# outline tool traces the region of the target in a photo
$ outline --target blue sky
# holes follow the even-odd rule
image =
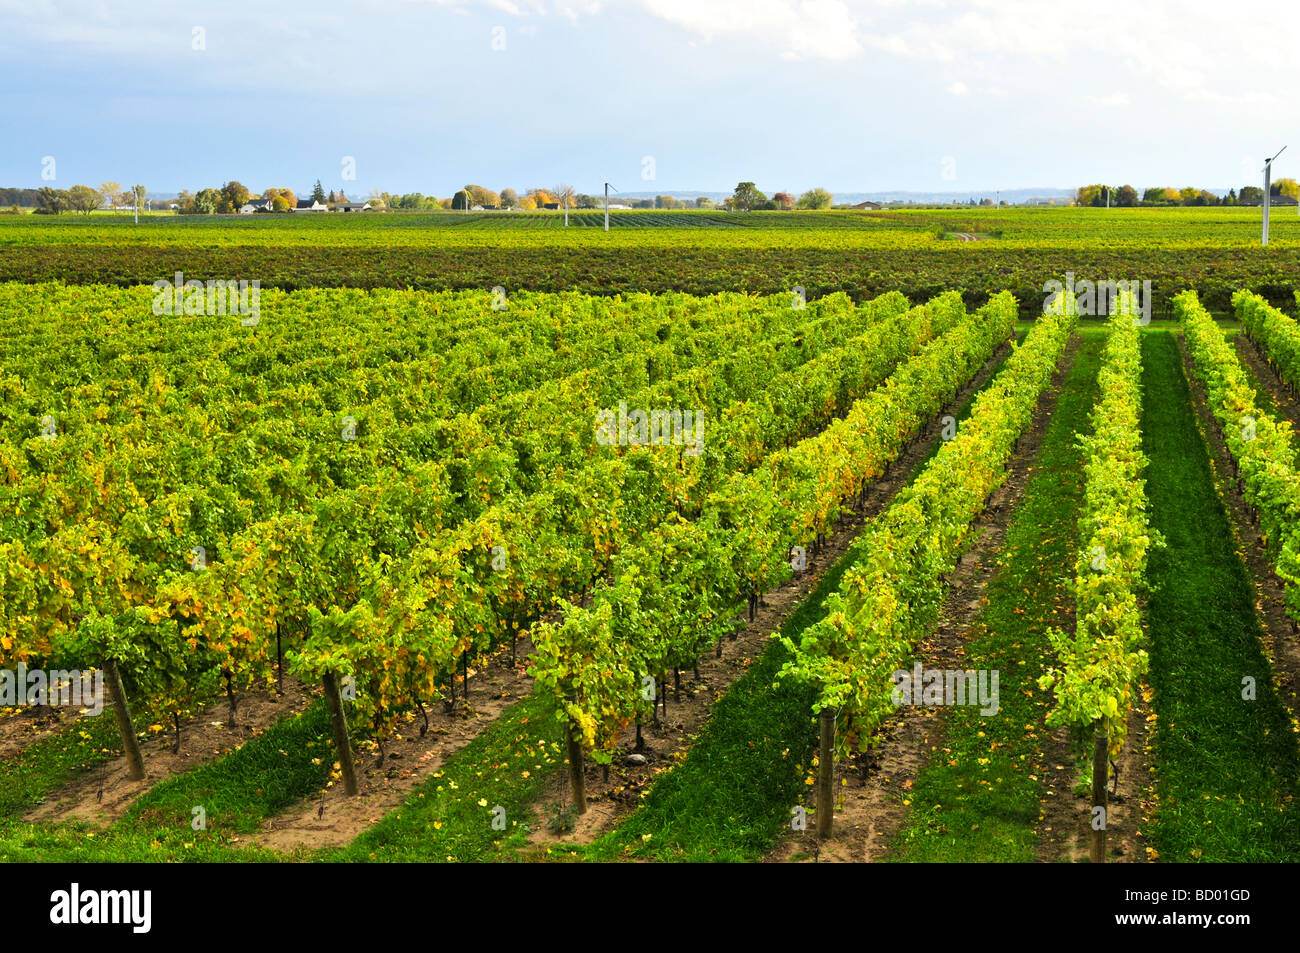
[[[1096,181],[1224,187],[1257,182],[1261,160],[1288,142],[1300,116],[1294,60],[1289,48],[1300,34],[1300,5],[952,0],[417,0],[166,2],[162,0],[0,0],[0,185],[39,187],[51,156],[56,185],[144,182],[154,193],[193,190],[234,178],[253,188],[322,184],[361,196],[374,189],[445,196],[469,181],[498,189],[567,182],[594,193],[606,179],[624,191],[723,190],[746,178],[767,191],[977,190],[1034,186],[1070,187]],[[1300,177],[1299,135],[1274,174]],[[355,161],[355,179],[345,179],[347,156]]]

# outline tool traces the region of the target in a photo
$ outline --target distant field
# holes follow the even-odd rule
[[[1016,294],[1026,315],[1036,308],[1044,281],[1071,271],[1080,278],[1151,280],[1159,315],[1176,292],[1194,287],[1211,310],[1228,311],[1231,291],[1246,286],[1282,306],[1300,285],[1300,217],[1284,208],[1274,211],[1270,248],[1259,247],[1259,209],[1176,209],[973,208],[883,211],[781,212],[656,211],[614,212],[606,234],[601,211],[572,211],[567,230],[559,213],[451,213],[213,217],[149,216],[136,225],[129,216],[0,217],[0,280],[146,284],[180,270],[195,278],[256,278],[266,287],[410,287],[428,290],[502,287],[538,291],[574,290],[603,295],[641,291],[781,293],[801,285],[811,298],[842,290],[858,301],[894,289],[918,298],[956,288],[973,307],[1004,288]],[[954,233],[974,233],[986,241],[954,241]]]

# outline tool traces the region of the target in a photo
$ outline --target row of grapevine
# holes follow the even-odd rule
[[[1256,404],[1256,395],[1231,345],[1193,291],[1187,291],[1174,298],[1196,376],[1205,387],[1211,411],[1217,421],[1235,465],[1245,499],[1256,512],[1276,573],[1285,582],[1287,609],[1293,620],[1300,620],[1300,478],[1290,423],[1276,421]]]
[[[783,451],[752,472],[732,474],[707,500],[696,521],[670,520],[615,558],[611,581],[597,588],[588,607],[567,606],[562,620],[538,627],[532,669],[538,686],[554,693],[569,732],[576,802],[580,805],[581,761],[585,749],[606,760],[625,725],[652,712],[654,697],[645,679],[662,682],[665,671],[689,663],[734,627],[737,610],[791,574],[791,547],[814,545],[848,503],[861,493],[1010,336],[1015,326],[1016,302],[1010,295],[1000,295],[973,316],[922,350],[826,430]]]
[[[1236,314],[1250,338],[1260,347],[1265,357],[1285,384],[1294,392],[1300,389],[1300,324],[1293,318],[1274,308],[1258,295],[1242,288],[1234,294],[1232,301]]]
[[[1117,755],[1123,746],[1133,693],[1148,664],[1139,597],[1145,583],[1147,554],[1154,541],[1147,514],[1141,430],[1141,337],[1126,301],[1120,303],[1109,323],[1099,382],[1101,398],[1093,413],[1093,434],[1083,439],[1085,488],[1079,527],[1081,546],[1076,555],[1075,578],[1076,623],[1074,633],[1048,632],[1058,661],[1039,680],[1039,687],[1055,689],[1055,704],[1046,724],[1093,731],[1093,802],[1104,821],[1109,757]],[[1100,863],[1105,857],[1105,823],[1093,823],[1093,860]]]
[[[879,724],[894,708],[892,674],[904,666],[915,644],[937,623],[944,587],[944,575],[952,569],[989,494],[1005,480],[1007,463],[1053,373],[1078,319],[1073,313],[1039,318],[1023,344],[1015,351],[991,385],[978,396],[967,419],[909,487],[900,492],[888,509],[868,525],[853,547],[854,563],[828,601],[827,616],[796,639],[781,637],[791,657],[780,670],[780,677],[810,684],[816,692],[813,710],[822,717],[821,789],[828,793],[835,750],[868,747]],[[819,831],[829,835],[831,811],[819,800]]]
[[[1049,725],[1091,726],[1101,719],[1108,719],[1110,752],[1116,755],[1122,746],[1133,690],[1147,663],[1138,597],[1144,583],[1147,554],[1153,540],[1148,521],[1143,474],[1147,461],[1141,447],[1141,360],[1140,335],[1127,311],[1122,309],[1111,318],[1099,381],[1101,399],[1093,414],[1093,434],[1081,441],[1085,454],[1085,498],[1079,522],[1081,545],[1076,557],[1076,625],[1074,634],[1051,632],[1058,663],[1039,680],[1042,688],[1055,688],[1056,705],[1048,720]]]

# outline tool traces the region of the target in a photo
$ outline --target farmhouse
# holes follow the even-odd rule
[[[1270,207],[1287,206],[1297,206],[1297,200],[1289,196],[1280,194],[1275,194],[1270,197]],[[1245,198],[1239,200],[1238,204],[1243,206],[1262,207],[1262,198]]]
[[[297,212],[323,212],[328,211],[328,207],[325,203],[318,202],[313,199],[299,199],[292,211]]]
[[[239,214],[252,214],[258,212],[268,212],[272,211],[272,201],[268,199],[251,199],[238,209]]]
[[[339,212],[360,212],[372,209],[372,205],[368,202],[347,202],[337,203],[334,207],[334,211]]]

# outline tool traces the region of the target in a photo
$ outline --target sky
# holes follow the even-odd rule
[[[567,183],[593,194],[607,181],[624,192],[721,191],[749,179],[766,191],[952,191],[1075,186],[1095,182],[1227,188],[1259,183],[1262,162],[1300,133],[1300,81],[1291,49],[1300,33],[1300,4],[1045,0],[536,0],[202,0],[0,0],[0,187],[142,182],[155,194],[197,189],[235,178],[256,192],[268,187],[344,189],[354,198],[376,190],[446,196],[471,181],[496,190]],[[1273,174],[1300,178],[1300,135]]]

